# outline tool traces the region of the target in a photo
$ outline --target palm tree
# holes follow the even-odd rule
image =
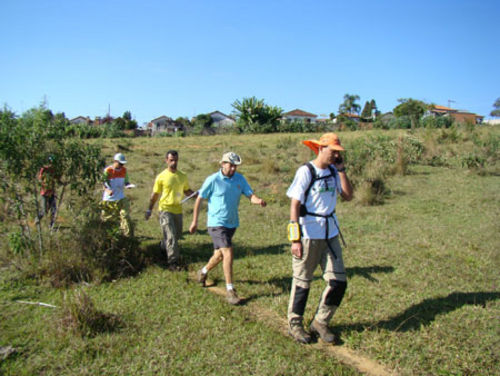
[[[263,126],[270,126],[266,127],[267,131],[275,131],[278,123],[278,119],[280,118],[283,111],[280,107],[267,105],[263,99],[258,99],[254,96],[249,98],[243,98],[243,101],[237,100],[231,105],[235,110],[233,113],[237,119],[240,128],[245,131],[256,132],[264,131]]]
[[[354,113],[359,114],[361,108],[359,104],[355,102],[360,99],[359,95],[344,94],[344,101],[339,107],[339,113],[341,114],[350,113]]]

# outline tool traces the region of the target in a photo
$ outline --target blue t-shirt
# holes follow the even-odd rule
[[[238,209],[241,195],[243,194],[248,197],[254,194],[244,176],[237,172],[230,178],[223,175],[221,170],[207,177],[198,194],[204,199],[208,199],[208,204],[207,227],[214,227],[221,226],[229,228],[235,228],[239,226]]]

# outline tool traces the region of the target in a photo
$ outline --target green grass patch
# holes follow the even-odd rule
[[[316,134],[263,135],[107,140],[98,140],[105,155],[113,156],[117,143],[126,149],[130,179],[139,187],[128,192],[142,254],[142,268],[128,278],[117,276],[113,281],[89,284],[85,290],[92,307],[85,316],[97,319],[80,327],[93,335],[81,335],[69,326],[61,325],[61,314],[68,305],[76,312],[78,300],[65,304],[64,295],[74,290],[53,288],[22,275],[3,253],[0,280],[0,347],[13,346],[17,351],[0,362],[0,373],[8,375],[54,374],[123,374],[290,375],[357,374],[354,370],[341,364],[328,353],[309,346],[303,346],[282,335],[282,324],[268,317],[286,317],[291,275],[291,259],[285,230],[289,215],[289,201],[285,194],[297,167],[313,157],[301,140],[320,137]],[[500,260],[499,219],[500,214],[498,128],[484,128],[473,130],[443,130],[433,135],[429,130],[341,133],[342,143],[362,150],[347,150],[348,173],[357,183],[355,196],[364,182],[383,180],[383,199],[376,205],[363,205],[359,200],[340,202],[337,211],[347,246],[343,251],[349,279],[345,300],[333,319],[333,326],[348,347],[402,375],[499,375]],[[234,272],[237,291],[248,299],[245,306],[231,307],[222,298],[202,289],[190,280],[189,274],[203,266],[212,253],[211,240],[206,232],[204,204],[198,234],[186,233],[191,220],[193,200],[186,202],[181,256],[188,270],[174,273],[164,269],[164,256],[157,250],[161,234],[155,211],[149,221],[142,220],[156,175],[164,168],[164,153],[172,147],[180,151],[179,168],[187,173],[192,188],[197,190],[208,175],[215,171],[222,153],[231,149],[241,155],[244,163],[239,168],[259,196],[269,201],[266,208],[255,207],[243,198],[240,207],[240,226],[234,238],[235,254]],[[306,322],[312,318],[324,284],[317,270],[305,314]],[[219,287],[225,287],[220,266],[211,275]],[[459,162],[470,159],[470,152],[482,158],[483,166]],[[51,303],[59,308],[20,304],[18,300]],[[271,312],[266,317],[258,312]]]

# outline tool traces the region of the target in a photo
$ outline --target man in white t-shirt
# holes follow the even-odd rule
[[[297,171],[294,179],[286,194],[291,198],[290,219],[290,227],[296,231],[290,238],[292,242],[291,249],[292,254],[293,276],[288,312],[289,333],[297,342],[306,343],[311,342],[311,335],[304,330],[303,318],[313,274],[318,264],[321,266],[326,286],[323,292],[314,318],[310,325],[310,333],[329,343],[334,342],[334,334],[328,329],[328,324],[343,298],[347,284],[346,275],[339,238],[339,229],[335,211],[338,192],[347,202],[353,198],[353,189],[348,179],[341,154],[344,150],[337,135],[333,133],[326,133],[318,140],[308,140],[302,142],[314,151],[317,156],[314,160],[300,167]]]

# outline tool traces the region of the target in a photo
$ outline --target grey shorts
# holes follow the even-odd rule
[[[214,249],[224,248],[228,248],[232,247],[232,238],[237,228],[229,228],[221,226],[216,227],[208,227],[207,230],[211,237],[213,242]]]

